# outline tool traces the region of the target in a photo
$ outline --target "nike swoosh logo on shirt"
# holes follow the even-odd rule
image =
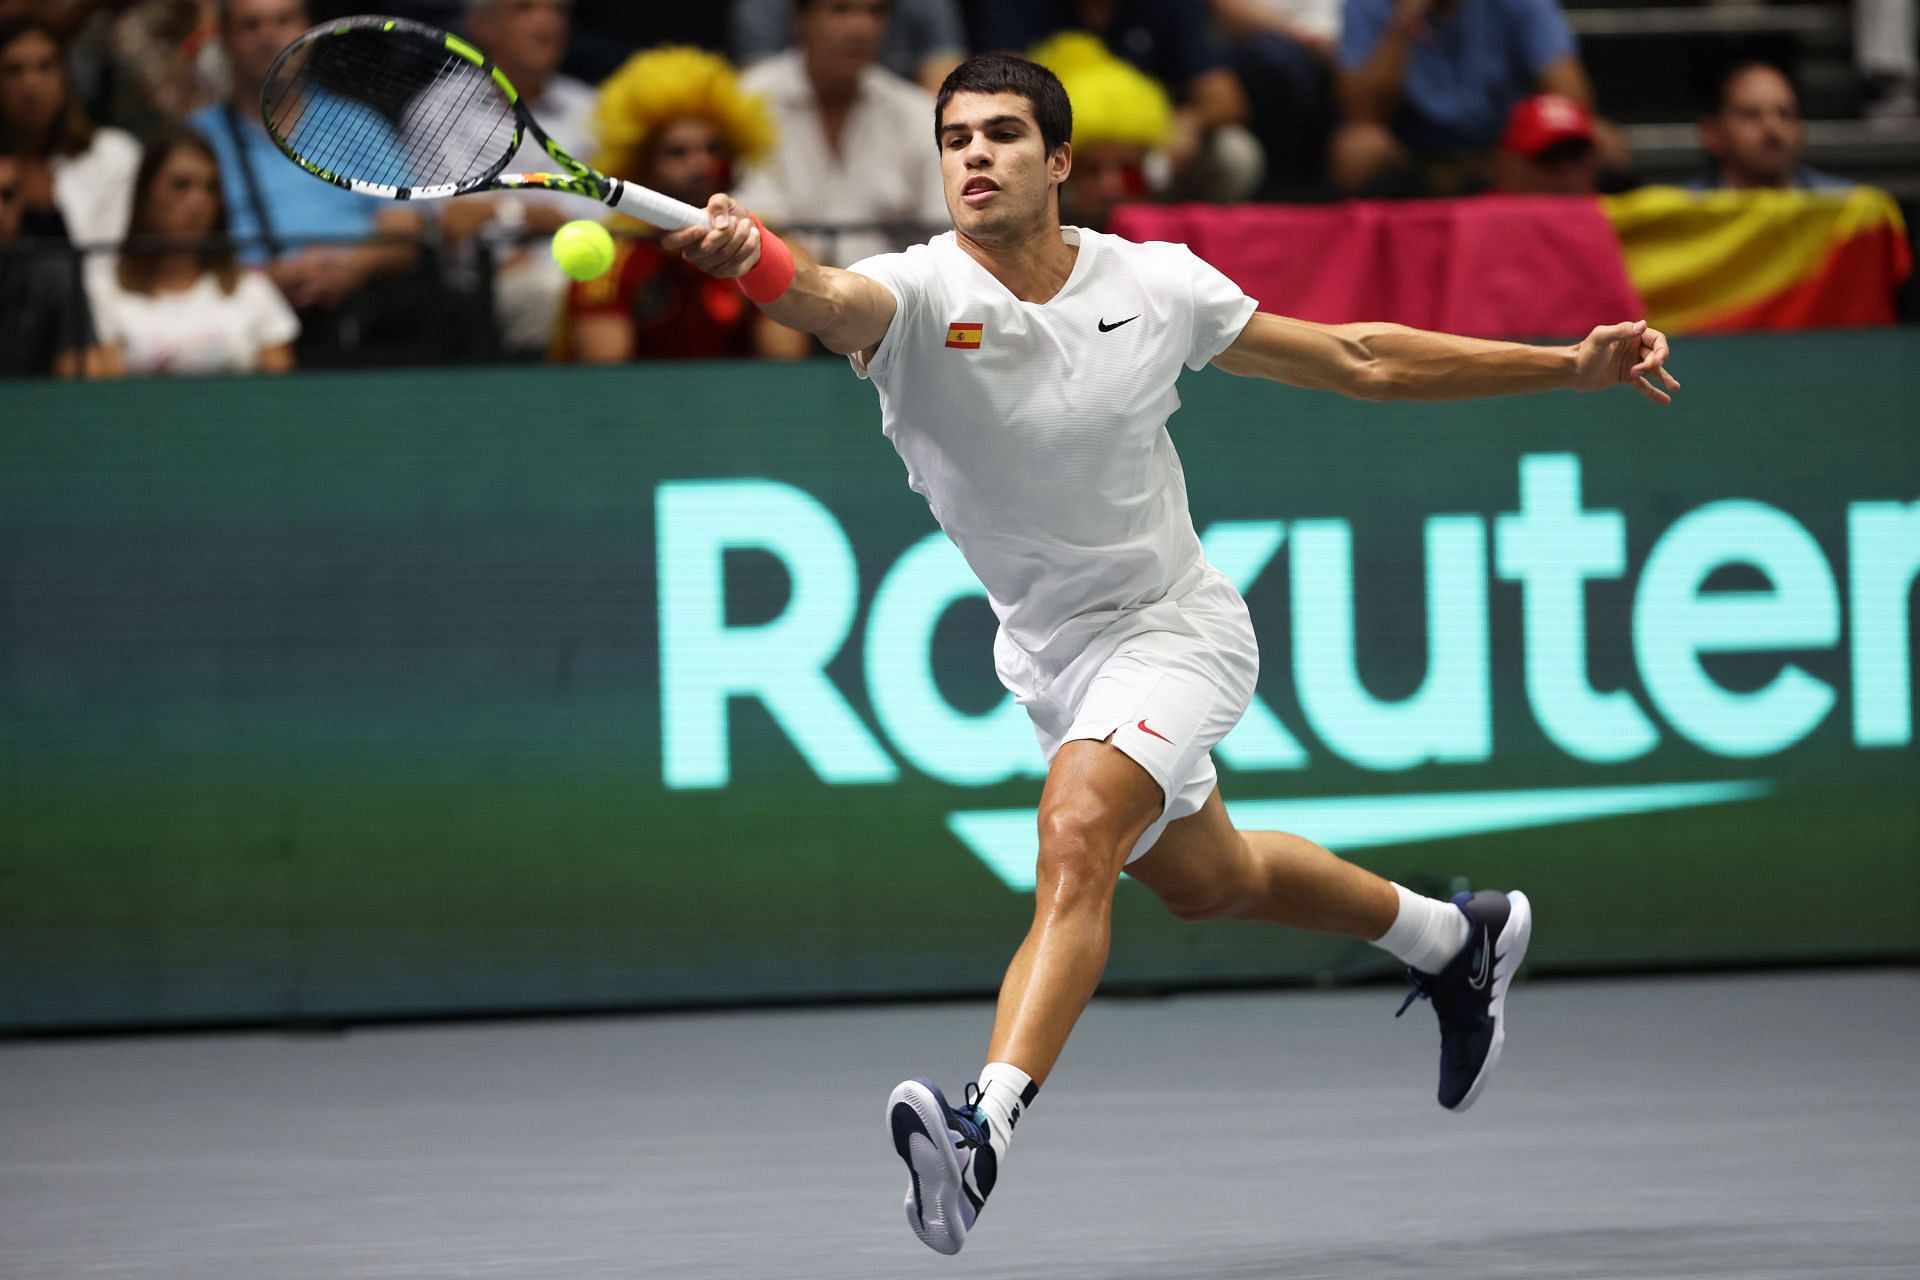
[[[1139,318],[1137,315],[1120,321],[1109,323],[1102,320],[1098,322],[1098,330],[1103,333],[1109,332],[1131,322]]]
[[[1160,733],[1151,729],[1144,718],[1138,722],[1137,727],[1140,731],[1173,745],[1172,740]]]

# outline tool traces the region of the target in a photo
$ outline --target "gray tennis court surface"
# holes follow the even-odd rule
[[[898,1078],[927,1071],[956,1091],[977,1068],[991,1010],[972,1004],[359,1030],[342,1036],[217,1035],[0,1045],[0,1273],[9,1280],[165,1276],[200,1280],[371,1277],[1011,1277],[1909,1277],[1920,1262],[1920,972],[1892,971],[1525,985],[1515,991],[1507,1059],[1475,1111],[1453,1117],[1431,1103],[1436,1035],[1424,1005],[1396,1023],[1389,989],[1098,1001],[1027,1120],[978,1232],[955,1260],[926,1252],[902,1222],[902,1176],[884,1132],[882,1103]]]

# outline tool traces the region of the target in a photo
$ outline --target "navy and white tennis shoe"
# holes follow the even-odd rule
[[[925,1079],[914,1078],[897,1085],[888,1102],[887,1119],[895,1150],[906,1164],[910,1177],[904,1206],[908,1223],[920,1240],[934,1250],[947,1255],[958,1254],[995,1184],[997,1159],[989,1140],[988,1119],[976,1109],[977,1090],[969,1084],[965,1108],[952,1109],[938,1088]]]
[[[1452,902],[1467,916],[1471,929],[1464,949],[1437,974],[1408,970],[1414,986],[1395,1017],[1421,998],[1429,998],[1440,1023],[1441,1045],[1438,1102],[1452,1111],[1465,1111],[1477,1100],[1501,1055],[1506,1029],[1504,1002],[1511,982],[1526,955],[1532,927],[1531,905],[1524,893],[1487,891],[1457,894]]]

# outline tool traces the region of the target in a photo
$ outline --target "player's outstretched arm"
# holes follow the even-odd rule
[[[1561,390],[1595,391],[1626,384],[1657,404],[1667,404],[1680,385],[1665,368],[1669,345],[1665,335],[1639,321],[1598,327],[1575,346],[1543,346],[1469,338],[1380,323],[1325,325],[1257,312],[1232,344],[1211,363],[1235,375],[1261,377],[1299,387],[1333,391],[1361,400],[1449,401]]]
[[[706,206],[710,229],[687,228],[662,237],[661,248],[683,254],[687,261],[713,276],[736,279],[767,315],[788,327],[818,336],[827,347],[842,354],[873,349],[884,338],[898,305],[892,292],[872,279],[847,271],[818,265],[768,233],[729,195],[715,194]],[[791,259],[791,275],[784,269],[784,259]]]

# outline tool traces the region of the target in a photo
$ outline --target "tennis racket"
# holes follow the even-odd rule
[[[490,190],[540,189],[566,192],[597,201],[667,230],[706,224],[704,211],[635,183],[608,176],[575,159],[543,132],[505,75],[479,49],[456,36],[408,20],[369,16],[342,19],[309,29],[277,56],[262,87],[261,112],[269,135],[291,160],[318,179],[371,196],[396,200],[432,199]],[[561,173],[502,173],[521,147],[523,134],[536,138]]]

